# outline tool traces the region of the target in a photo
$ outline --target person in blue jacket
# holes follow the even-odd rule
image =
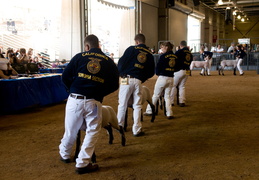
[[[205,58],[207,58],[208,64],[207,75],[210,76],[211,74],[210,75],[212,60],[213,52],[208,51],[204,51],[204,49],[201,49],[200,52],[201,55],[203,60],[205,60]],[[203,75],[205,70],[203,67],[200,73],[200,75]]]
[[[237,67],[239,71],[240,75],[240,76],[244,75],[244,73],[241,67],[242,62],[245,56],[246,56],[246,52],[242,49],[242,45],[238,45],[236,49],[236,51],[235,56],[237,60],[238,58]]]
[[[134,121],[133,125],[132,130],[134,136],[140,136],[144,134],[142,130],[141,118],[142,104],[142,85],[140,85],[153,76],[155,71],[155,67],[153,55],[145,44],[145,36],[142,34],[137,34],[134,39],[136,45],[128,47],[125,51],[123,55],[118,62],[118,68],[121,79],[120,83],[119,94],[119,100],[118,111],[117,115],[119,126],[124,127],[126,111],[129,99],[133,95],[133,110],[134,108],[133,117]]]
[[[164,94],[166,114],[166,115],[168,119],[172,119],[173,117],[173,113],[171,105],[170,93],[173,86],[174,74],[174,68],[177,61],[177,56],[173,53],[172,48],[173,50],[173,45],[169,42],[163,42],[161,45],[161,50],[163,54],[160,57],[156,67],[156,75],[158,76],[154,89],[154,93],[152,99],[152,103],[156,106],[160,96],[161,96],[164,91]],[[152,110],[150,105],[148,105],[146,111],[143,115],[152,115]]]
[[[193,60],[193,56],[191,52],[187,46],[187,42],[184,40],[180,42],[180,48],[179,50],[175,52],[175,54],[178,58],[179,59],[179,63],[177,63],[175,67],[174,78],[174,84],[171,93],[170,98],[171,96],[172,107],[174,104],[174,98],[176,97],[177,91],[177,86],[179,90],[179,106],[184,108],[186,99],[185,89],[185,85],[189,75],[190,75],[190,65]]]
[[[70,156],[73,145],[77,137],[77,133],[81,128],[86,126],[86,134],[82,144],[81,149],[76,160],[76,172],[80,174],[96,171],[99,165],[90,163],[101,127],[102,117],[102,102],[104,97],[118,89],[119,85],[119,75],[117,67],[114,62],[114,61],[104,54],[99,47],[99,39],[94,35],[89,35],[84,39],[85,52],[79,53],[75,55],[65,69],[62,75],[62,80],[70,94],[67,101],[65,116],[65,132],[59,146],[59,152],[61,157],[61,161],[68,163],[70,162]]]

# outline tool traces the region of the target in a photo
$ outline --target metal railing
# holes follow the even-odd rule
[[[241,67],[244,69],[242,70],[257,70],[258,75],[259,73],[259,52],[248,52],[246,57],[244,57]],[[220,61],[225,60],[235,60],[235,59],[234,55],[227,53],[214,53],[213,56],[212,66],[212,70],[215,70],[217,66],[218,64],[219,66]],[[192,53],[193,55],[193,59],[196,61],[201,61],[203,60],[201,55],[199,54],[201,53]],[[231,67],[228,69],[232,69]]]

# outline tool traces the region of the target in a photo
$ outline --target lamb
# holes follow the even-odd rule
[[[207,58],[203,59],[206,61],[192,61],[190,66],[190,70],[192,70],[194,67],[199,68],[203,68],[204,70],[204,74],[200,74],[202,75],[206,75],[207,70],[209,66],[209,63]],[[208,73],[207,74],[208,76]]]
[[[108,131],[109,137],[109,144],[112,144],[113,142],[114,136],[113,138],[112,128],[113,128],[119,131],[121,135],[121,142],[122,146],[125,146],[126,140],[123,128],[118,125],[118,122],[116,114],[114,110],[111,106],[103,105],[102,108],[102,127]],[[80,138],[80,130],[84,130],[85,128],[84,124],[79,131],[77,137],[76,144],[75,159],[77,158],[80,150],[81,139]],[[92,162],[96,162],[96,157],[95,153],[93,153],[92,160]]]
[[[236,69],[238,61],[238,57],[236,60],[222,60],[220,64],[221,67],[220,67],[218,71],[220,76],[222,74],[224,77],[224,72],[223,71],[226,66],[231,67],[232,65],[234,69],[233,70],[233,74],[236,75]]]
[[[150,106],[151,106],[152,112],[151,122],[154,122],[155,116],[155,107],[152,102],[152,99],[150,91],[146,86],[142,86],[142,105],[147,101]],[[128,110],[126,111],[125,120],[124,127],[124,131],[126,131],[127,127],[127,122]],[[128,102],[128,107],[133,108],[132,106],[133,104],[133,96],[131,96]],[[143,115],[141,118],[142,122],[143,120]]]

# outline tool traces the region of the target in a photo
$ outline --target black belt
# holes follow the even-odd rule
[[[86,96],[76,95],[70,94],[70,97],[77,99],[89,99],[85,97]]]

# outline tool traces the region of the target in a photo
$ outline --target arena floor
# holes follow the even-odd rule
[[[89,174],[79,175],[75,173],[74,163],[64,164],[59,160],[58,147],[64,131],[64,114],[65,102],[59,104],[38,108],[31,108],[12,115],[0,115],[0,122],[0,155],[0,179],[7,180],[21,179],[28,180],[57,180],[76,179],[137,180],[240,180],[259,180],[259,76],[255,71],[246,71],[244,76],[234,76],[231,71],[225,71],[225,76],[219,76],[216,71],[212,71],[212,76],[200,76],[198,71],[194,71],[187,81],[186,91],[187,95],[186,107],[174,106],[173,110],[175,118],[171,120],[166,119],[161,110],[154,123],[150,123],[150,117],[144,117],[143,129],[147,135],[140,137],[133,137],[130,128],[132,124],[131,119],[126,134],[127,141],[125,147],[120,146],[120,134],[114,130],[114,144],[109,145],[106,130],[102,130],[96,149],[97,161],[100,167],[100,171]],[[110,105],[117,111],[117,100],[118,90],[116,92],[106,97],[103,104]],[[152,92],[156,77],[144,83]],[[130,110],[130,116],[130,120],[132,111]]]

